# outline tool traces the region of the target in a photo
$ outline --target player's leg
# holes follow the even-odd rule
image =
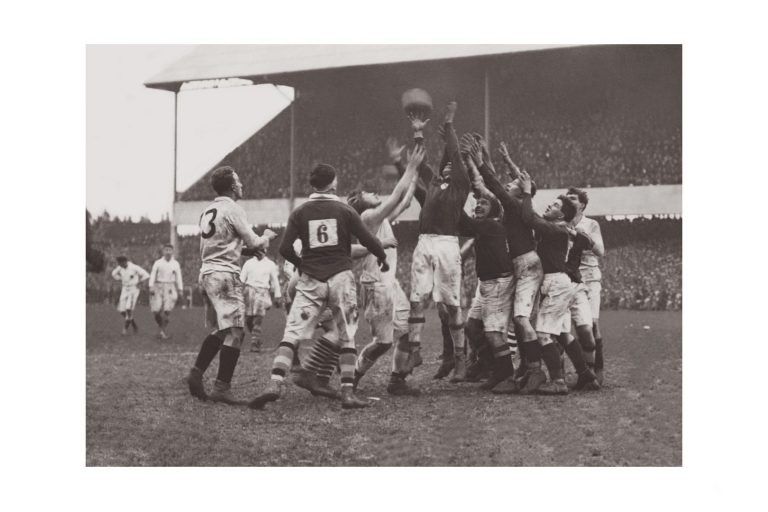
[[[536,320],[536,328],[541,348],[542,359],[547,367],[549,375],[549,381],[540,385],[536,391],[541,394],[568,394],[568,389],[565,383],[560,353],[556,341],[557,337],[562,333],[564,326],[568,321],[568,312],[577,286],[564,274],[548,274],[545,278],[541,288],[542,298]]]
[[[532,323],[534,307],[540,299],[538,295],[542,284],[543,276],[543,271],[539,257],[534,251],[516,257],[513,261],[513,270],[515,277],[513,307],[513,322],[521,359],[521,363],[517,378],[517,385],[527,393],[531,392],[544,382],[545,375],[541,368],[541,348],[538,342],[538,337]],[[532,376],[533,378],[530,385],[526,386]],[[511,386],[509,391],[514,392]]]
[[[373,366],[379,358],[391,349],[394,336],[394,303],[392,286],[382,283],[365,283],[362,288],[362,302],[365,320],[371,326],[371,342],[360,351],[356,362],[354,387],[356,388],[360,380]]]
[[[435,268],[434,272],[433,295],[434,299],[438,304],[438,308],[443,307],[448,317],[448,322],[454,350],[454,368],[451,382],[462,382],[466,376],[466,359],[463,316],[460,304],[462,265],[458,240],[453,237],[442,237],[436,240],[434,253],[433,255]]]
[[[440,321],[443,347],[441,357],[441,363],[437,371],[432,379],[441,379],[449,375],[455,366],[453,340],[450,329],[450,318],[446,309],[438,306],[438,314]]]
[[[603,340],[600,328],[599,321],[601,302],[601,293],[602,287],[600,281],[590,281],[585,283],[587,287],[589,303],[590,303],[593,320],[593,334],[595,345],[595,372],[598,378],[598,382],[602,385],[604,377],[604,359]]]
[[[412,370],[421,363],[420,349],[425,321],[425,312],[427,303],[433,291],[433,284],[434,272],[431,253],[434,241],[429,237],[421,235],[413,254],[411,272],[410,312],[408,322],[408,336],[398,339],[395,349],[396,366],[401,370],[393,371],[390,384],[399,385]]]
[[[279,345],[272,366],[270,382],[266,389],[249,403],[249,407],[260,410],[267,403],[279,399],[283,392],[286,376],[291,369],[298,346],[298,342],[303,339],[310,339],[314,330],[319,314],[326,308],[329,292],[329,283],[323,283],[305,274],[297,280],[296,293],[291,310],[287,318],[283,339]]]
[[[596,379],[595,370],[595,343],[592,330],[593,322],[591,307],[588,297],[587,288],[584,284],[579,284],[572,304],[570,310],[570,314],[576,333],[579,346],[583,355],[586,368],[585,372],[579,374],[579,378],[573,389],[593,389],[599,386]],[[572,352],[577,349],[571,348]]]
[[[201,277],[200,282],[205,303],[205,325],[212,330],[209,335],[204,339],[193,366],[190,370],[186,380],[191,394],[200,400],[206,400],[208,396],[204,388],[202,379],[203,375],[221,348],[227,333],[221,330],[218,325],[218,318],[214,302],[216,296],[219,292],[220,283],[216,272]]]
[[[153,317],[158,327],[157,337],[162,338],[164,317],[163,316],[163,292],[161,283],[157,283],[150,289],[150,309],[153,315]]]
[[[481,298],[481,314],[483,319],[484,337],[492,347],[493,356],[492,371],[491,375],[487,382],[481,385],[481,389],[490,390],[513,376],[514,370],[511,351],[506,339],[507,326],[512,306],[512,297],[510,293],[514,286],[514,280],[512,276],[481,282],[480,286]]]

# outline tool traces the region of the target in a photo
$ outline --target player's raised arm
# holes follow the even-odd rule
[[[462,139],[462,152],[466,151],[466,156],[465,160],[471,180],[472,190],[481,197],[494,198],[494,194],[487,188],[478,168],[483,163],[483,159],[480,146],[475,139],[470,136],[465,135]]]
[[[410,206],[412,198],[413,198],[417,190],[418,182],[418,176],[414,175],[414,176],[410,183],[406,192],[398,204],[396,208],[392,211],[388,217],[388,220],[391,222],[398,218],[402,212],[406,210]],[[420,204],[424,204],[421,201]]]
[[[531,194],[532,188],[532,181],[530,176],[527,172],[523,171],[519,179],[521,188],[523,195],[521,212],[521,216],[524,223],[536,231],[542,233],[555,233],[559,231],[553,224],[547,221],[534,212],[532,205],[532,198]]]
[[[417,145],[413,150],[408,152],[408,158],[406,170],[398,182],[392,193],[378,206],[367,210],[363,212],[362,217],[363,221],[369,226],[377,226],[392,213],[402,198],[416,174],[416,170],[423,159],[425,152],[423,145]]]
[[[520,168],[513,162],[509,154],[508,149],[506,143],[502,141],[500,145],[498,150],[502,157],[508,169],[508,173],[514,180],[520,176],[521,172]]]
[[[470,190],[470,183],[468,175],[460,154],[460,148],[458,138],[453,125],[454,118],[458,107],[457,102],[453,101],[448,103],[445,117],[444,128],[446,143],[446,153],[452,164],[451,182],[459,192],[465,191],[467,195]]]

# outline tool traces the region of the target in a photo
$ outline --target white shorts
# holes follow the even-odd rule
[[[354,337],[357,330],[359,313],[358,309],[355,279],[352,271],[347,270],[333,276],[325,283],[305,274],[299,277],[296,287],[296,294],[286,322],[283,341],[292,342],[311,339],[320,316],[328,307],[331,311],[333,319],[330,330],[323,336],[332,342],[341,341],[344,348],[354,348]]]
[[[482,320],[484,325],[484,332],[497,332],[501,333],[506,332],[512,308],[514,281],[514,276],[510,276],[482,281],[479,284],[480,299]]]
[[[458,237],[441,235],[420,234],[413,256],[411,274],[411,291],[410,298],[411,302],[423,302],[431,296],[435,302],[451,306],[460,306],[462,267]]]
[[[587,290],[587,295],[591,309],[591,313],[593,320],[598,320],[599,318],[601,303],[601,296],[602,286],[600,281],[589,281],[584,283]]]
[[[267,310],[269,310],[272,306],[272,301],[269,290],[268,288],[256,288],[252,286],[244,285],[244,291],[245,313],[246,316],[264,316]]]
[[[151,290],[150,303],[152,313],[167,312],[172,311],[175,307],[178,295],[175,283],[167,283],[155,282]]]
[[[408,333],[408,322],[410,307],[407,297],[396,280],[387,284],[379,282],[371,283],[363,283],[362,290],[362,301],[365,318],[372,330],[372,341],[385,344],[392,344],[396,334]]]
[[[563,331],[564,325],[569,324],[569,309],[576,291],[576,284],[564,273],[545,274],[541,289],[541,298],[536,318],[535,328],[537,332],[558,336]]]
[[[118,311],[121,313],[131,310],[135,309],[136,304],[140,293],[140,289],[134,285],[129,287],[124,287],[122,288],[118,304]]]
[[[514,285],[514,293],[513,312],[514,316],[531,318],[534,307],[544,276],[541,261],[538,255],[534,250],[515,257],[512,261],[513,265]]]
[[[467,315],[468,319],[483,320],[482,311],[482,304],[480,294],[480,286],[479,281]]]
[[[588,288],[583,282],[576,285],[576,289],[572,303],[570,307],[570,316],[574,325],[579,326],[592,326],[593,320],[591,306],[588,296]],[[569,324],[564,332],[570,331],[570,324]]]
[[[230,272],[211,272],[200,277],[200,284],[203,289],[206,307],[206,327],[219,331],[231,328],[244,328],[244,304],[242,288],[242,284],[237,274]]]

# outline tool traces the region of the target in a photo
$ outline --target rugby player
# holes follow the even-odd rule
[[[276,264],[265,255],[255,255],[246,261],[240,273],[240,279],[244,286],[245,320],[246,326],[251,334],[250,352],[260,352],[262,344],[262,326],[265,313],[273,306],[273,297],[277,307],[282,307],[282,294],[278,276],[278,269]]]
[[[567,322],[569,307],[574,296],[576,288],[567,273],[566,263],[570,234],[567,224],[575,217],[576,207],[566,196],[561,195],[546,208],[542,217],[533,211],[531,196],[532,188],[531,178],[525,171],[521,171],[519,182],[523,195],[521,217],[524,223],[535,231],[538,241],[536,250],[541,260],[544,276],[540,291],[541,296],[535,321],[535,327],[541,349],[541,357],[546,364],[549,375],[549,381],[538,383],[540,376],[537,372],[529,376],[526,384],[521,393],[535,391],[541,394],[568,394],[568,388],[564,380],[559,351],[553,339],[563,332],[563,327]]]
[[[218,196],[203,211],[200,217],[201,241],[200,246],[202,262],[199,281],[204,293],[206,308],[206,326],[212,330],[203,342],[195,362],[186,380],[191,394],[202,401],[208,399],[229,404],[238,404],[231,392],[231,382],[239,356],[244,334],[244,305],[239,263],[243,244],[250,249],[264,249],[277,234],[267,228],[262,236],[257,236],[248,222],[246,212],[235,202],[242,198],[243,187],[238,175],[231,167],[225,166],[215,169],[211,176],[211,186]],[[213,391],[209,397],[205,391],[202,378],[204,373],[218,353],[219,365]]]
[[[127,257],[122,255],[117,257],[118,266],[112,271],[112,278],[121,282],[122,287],[118,305],[118,310],[124,318],[124,325],[122,331],[122,335],[128,334],[128,327],[132,327],[134,333],[138,333],[138,327],[133,317],[133,313],[140,294],[139,284],[144,281],[148,280],[150,276],[143,268],[129,261]]]
[[[470,182],[459,152],[459,145],[453,123],[458,106],[456,102],[450,102],[447,106],[443,128],[446,146],[439,174],[425,177],[426,188],[417,188],[415,195],[421,206],[419,218],[419,239],[413,255],[411,274],[411,308],[409,320],[409,339],[407,343],[399,341],[395,349],[408,352],[413,361],[410,366],[415,367],[421,359],[420,354],[421,337],[425,322],[425,309],[431,296],[438,308],[448,319],[450,332],[454,347],[454,365],[452,382],[462,382],[465,378],[466,366],[465,343],[460,301],[462,267],[458,237],[460,217],[470,189]],[[423,145],[423,130],[428,122],[412,115],[411,119],[416,145]],[[392,377],[403,381],[406,375],[399,374]],[[429,166],[421,165],[430,173]]]
[[[279,250],[281,255],[296,266],[301,274],[296,286],[296,294],[287,320],[284,334],[273,363],[270,382],[266,389],[249,403],[250,408],[261,409],[265,404],[279,399],[284,390],[286,374],[291,365],[298,340],[309,338],[314,330],[318,317],[327,307],[331,309],[334,321],[331,330],[323,337],[339,348],[339,362],[341,377],[341,399],[343,408],[360,408],[369,406],[369,402],[356,397],[353,390],[354,372],[357,356],[354,340],[358,322],[357,292],[352,267],[351,242],[353,236],[376,257],[382,272],[388,272],[387,256],[380,242],[368,230],[354,209],[339,200],[336,191],[338,182],[335,169],[328,164],[318,164],[310,174],[310,184],[315,191],[309,200],[291,212]],[[293,244],[298,237],[303,242],[301,255],[294,253]]]
[[[407,342],[408,332],[409,302],[395,276],[397,260],[397,248],[387,249],[387,260],[390,267],[388,272],[381,271],[374,255],[368,255],[363,259],[360,281],[362,285],[362,301],[365,319],[371,327],[372,340],[359,354],[356,364],[354,387],[378,359],[390,349],[395,338],[402,342]],[[420,145],[407,155],[407,165],[405,173],[399,180],[392,193],[383,201],[374,193],[359,191],[351,195],[347,201],[360,215],[363,223],[381,240],[395,237],[390,224],[409,206],[415,190],[418,176],[416,171],[424,157],[425,149]],[[387,390],[390,394],[401,395],[418,395],[418,390],[409,386],[404,380],[397,377],[408,371],[408,352],[398,351],[393,359],[392,366],[392,373]]]
[[[599,324],[602,285],[601,280],[602,275],[599,266],[599,257],[603,257],[605,253],[604,243],[598,222],[583,215],[588,203],[588,196],[586,192],[580,189],[573,187],[566,192],[566,196],[577,204],[577,213],[572,224],[589,236],[593,243],[592,247],[584,251],[580,263],[579,270],[586,290],[589,303],[591,308],[592,328],[595,345],[595,371],[598,382],[602,385],[604,374],[603,340]]]
[[[174,309],[179,295],[183,290],[183,283],[180,264],[173,256],[174,248],[171,244],[165,244],[162,250],[162,257],[154,262],[150,274],[149,282],[150,294],[150,306],[159,330],[158,337],[163,340],[168,339],[165,329],[168,325],[170,320],[170,312]]]

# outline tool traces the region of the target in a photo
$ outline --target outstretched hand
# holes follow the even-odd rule
[[[268,240],[272,240],[276,238],[278,236],[277,233],[272,230],[268,228],[266,229],[265,229],[262,236],[267,238]]]
[[[423,131],[427,124],[429,123],[430,119],[423,120],[417,115],[413,113],[409,113],[407,118],[411,121],[412,129],[416,132]]]
[[[390,268],[386,260],[387,259],[379,259],[378,262],[381,272],[388,272]]]
[[[407,150],[407,165],[410,167],[418,167],[422,162],[425,156],[426,152],[424,145],[418,144],[411,150]]]
[[[454,119],[456,112],[458,108],[458,105],[456,101],[452,101],[447,104],[446,109],[445,119],[445,123],[452,123]]]
[[[518,178],[521,189],[523,193],[527,194],[531,194],[532,188],[532,180],[530,175],[525,171],[521,171]]]

